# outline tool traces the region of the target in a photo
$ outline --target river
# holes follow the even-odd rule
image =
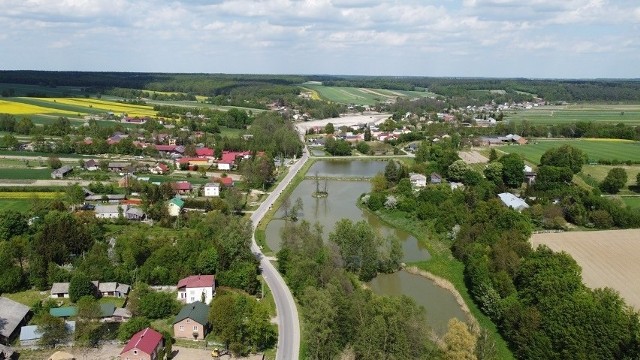
[[[355,206],[360,195],[370,191],[370,183],[365,181],[331,180],[326,181],[328,196],[324,198],[315,198],[310,195],[316,190],[316,182],[312,180],[303,180],[293,191],[290,197],[292,205],[299,197],[304,205],[301,218],[312,223],[318,222],[324,229],[323,236],[326,240],[335,223],[344,218],[348,218],[354,221],[364,220],[383,236],[394,235],[401,240],[404,253],[403,262],[408,263],[428,260],[430,256],[426,248],[410,233],[390,226],[383,222],[376,216]],[[427,321],[438,335],[444,334],[449,319],[455,317],[465,321],[466,316],[450,292],[438,286],[431,280],[421,276],[400,271],[393,274],[381,274],[368,284],[375,293],[387,295],[405,295],[412,298],[427,310]],[[360,161],[330,160],[316,162],[306,174],[312,176],[316,174],[325,177],[334,177],[343,179],[347,177],[371,177],[383,170],[386,165],[386,161]],[[284,224],[284,220],[274,219],[268,225],[266,231],[267,244],[274,251],[280,250],[280,232]],[[280,208],[274,218],[283,217],[283,212]],[[320,179],[319,184],[321,190],[325,185],[325,181]]]

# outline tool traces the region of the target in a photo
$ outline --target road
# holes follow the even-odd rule
[[[272,263],[264,256],[257,244],[255,238],[255,230],[259,222],[264,216],[274,202],[291,181],[308,159],[310,154],[305,147],[303,155],[296,163],[289,168],[289,172],[270,194],[267,198],[251,216],[254,231],[252,239],[251,251],[260,259],[263,276],[274,297],[277,312],[278,332],[278,339],[276,359],[289,360],[293,360],[298,359],[300,344],[300,328],[297,308],[293,297],[287,285]]]

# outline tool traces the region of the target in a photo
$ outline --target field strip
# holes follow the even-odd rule
[[[364,92],[379,96],[382,96],[386,98],[391,98],[391,96],[375,91],[371,89],[364,88],[360,88],[358,89]],[[403,95],[398,95],[401,96]]]
[[[534,248],[543,244],[555,251],[564,251],[570,254],[582,268],[582,278],[586,285],[592,288],[610,287],[618,291],[628,304],[640,310],[640,282],[637,281],[637,277],[640,272],[640,262],[637,257],[640,250],[640,229],[621,230],[591,231],[534,234],[531,239],[531,243]]]

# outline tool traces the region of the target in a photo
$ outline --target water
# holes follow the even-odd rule
[[[392,274],[381,274],[368,283],[369,286],[374,293],[384,295],[405,295],[413,299],[418,305],[423,306],[426,310],[427,314],[426,318],[429,325],[437,334],[442,335],[446,333],[448,320],[454,316],[462,321],[466,321],[466,316],[456,301],[455,297],[447,290],[436,285],[432,281],[421,276],[409,273],[405,271],[399,271]]]
[[[350,160],[327,160],[325,161],[318,161],[311,167],[307,173],[308,176],[314,176],[318,173],[318,176],[337,177],[374,177],[378,172],[383,172],[389,160],[356,161]]]
[[[393,235],[399,238],[403,246],[403,263],[429,260],[430,255],[414,236],[400,229],[394,228],[380,221],[378,217],[362,210],[355,205],[361,194],[370,192],[370,183],[365,181],[353,181],[327,180],[328,197],[315,199],[312,195],[316,188],[316,182],[312,180],[303,180],[289,197],[293,205],[298,197],[303,201],[303,210],[300,218],[312,223],[318,222],[324,229],[323,236],[326,241],[336,222],[347,217],[354,222],[364,220],[383,236]],[[381,274],[368,284],[375,293],[386,295],[408,295],[427,310],[427,323],[440,335],[444,334],[449,319],[455,317],[465,321],[466,317],[450,292],[438,286],[429,279],[402,271],[391,274]],[[371,177],[385,168],[387,161],[330,160],[332,161],[317,161],[306,174],[314,176],[317,169],[319,176],[342,177]],[[280,233],[285,221],[276,219],[269,223],[266,230],[266,239],[270,248],[274,251],[280,250]],[[284,212],[280,208],[275,217],[282,217]],[[320,180],[320,190],[324,189],[324,181]]]
[[[378,217],[362,210],[355,205],[359,197],[370,190],[369,182],[357,181],[349,181],[327,180],[327,186],[328,196],[324,198],[315,198],[311,196],[316,189],[315,180],[303,180],[290,196],[291,204],[295,203],[298,197],[303,201],[303,213],[300,218],[312,223],[318,222],[323,228],[323,237],[328,240],[328,234],[333,231],[335,223],[344,218],[348,218],[355,222],[365,219],[373,229],[383,236],[395,235],[402,243],[404,255],[403,262],[412,262],[426,260],[430,258],[428,251],[418,241],[414,236],[402,230],[390,227],[380,221]],[[268,225],[266,231],[267,244],[275,253],[281,248],[280,239],[281,230],[284,225],[284,220],[272,220]],[[284,211],[280,208],[275,217],[284,217]],[[324,181],[320,180],[320,188],[324,189]]]

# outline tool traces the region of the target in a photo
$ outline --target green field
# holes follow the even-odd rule
[[[340,87],[326,86],[315,84],[304,84],[303,88],[316,92],[321,98],[325,100],[343,104],[370,105],[374,105],[379,102],[384,102],[388,100],[393,100],[398,97],[419,97],[434,96],[435,94],[427,92],[391,90],[383,89],[370,89],[350,87]]]
[[[31,207],[34,202],[30,199],[0,199],[0,209],[7,210],[13,210],[23,212],[28,211]]]
[[[630,208],[635,209],[640,209],[640,197],[634,196],[636,197],[621,197],[621,199],[625,204],[627,206]]]
[[[527,120],[537,124],[556,124],[588,121],[612,123],[640,124],[640,105],[620,105],[598,104],[574,104],[576,105],[552,106],[542,106],[527,110],[513,111],[509,111],[505,113],[505,119],[509,120],[518,121]]]
[[[9,179],[13,180],[18,179],[25,179],[40,180],[51,179],[51,174],[52,170],[47,168],[43,169],[36,169],[14,168],[0,168],[0,179]]]
[[[587,154],[589,163],[597,162],[600,160],[614,160],[640,162],[640,143],[638,142],[615,140],[590,140],[581,139],[577,140],[559,140],[537,141],[531,140],[529,144],[523,145],[508,145],[497,148],[505,153],[516,153],[521,155],[528,161],[534,164],[538,164],[541,156],[546,151],[551,148],[558,147],[564,144],[568,144],[582,150]]]

